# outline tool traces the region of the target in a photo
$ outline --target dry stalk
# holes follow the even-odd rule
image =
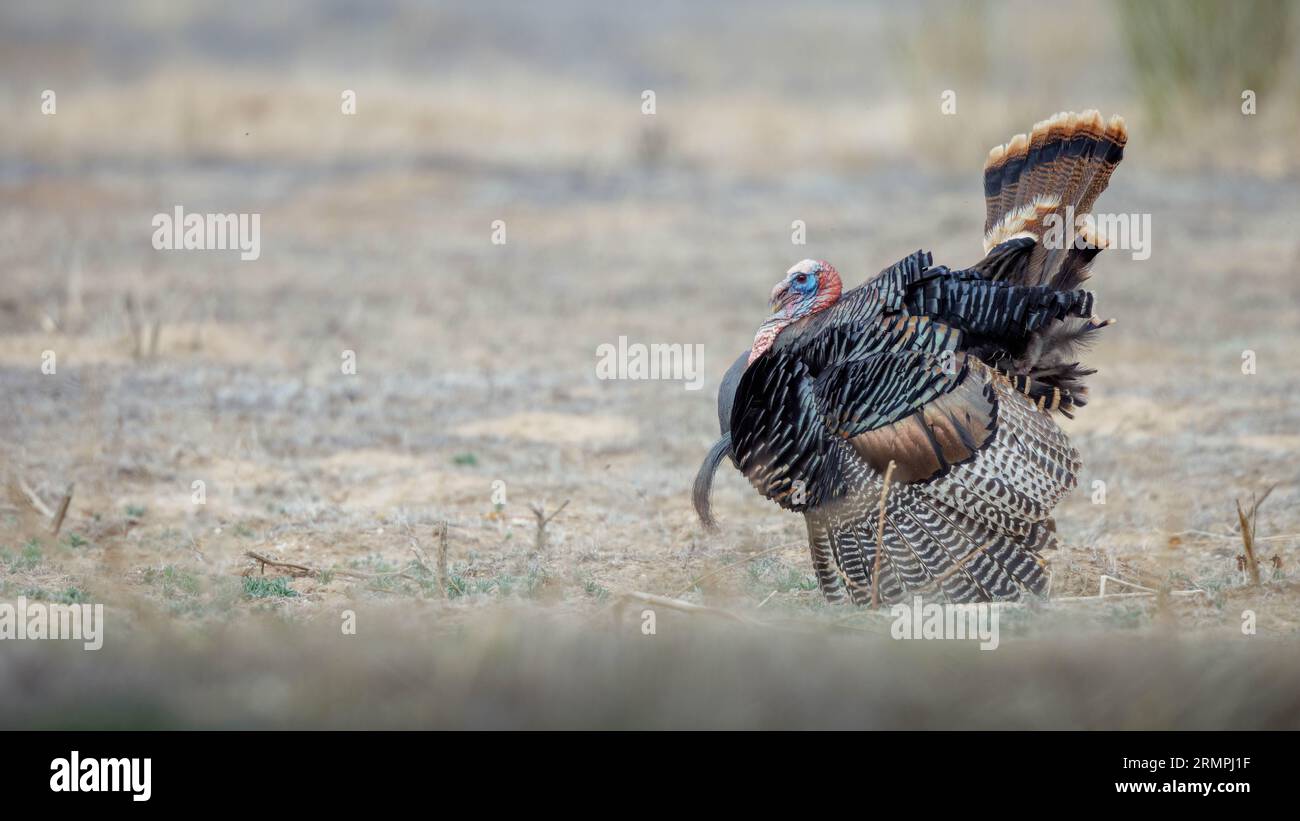
[[[396,576],[416,581],[407,571],[399,571],[383,573],[367,573],[344,569],[336,569],[324,570],[310,566],[278,561],[252,551],[245,551],[244,555],[258,562],[260,571],[264,574],[267,566],[279,569],[285,570],[295,577],[312,576],[319,578],[325,573],[366,580],[370,580]]]
[[[57,537],[63,524],[73,496],[74,484],[70,483],[65,493],[53,518],[52,535]]]
[[[132,355],[134,359],[157,358],[162,321],[155,317],[146,316],[146,311],[142,300],[134,292],[128,292],[124,298],[124,307],[126,312],[128,326],[132,340]]]
[[[450,581],[448,571],[448,522],[443,521],[439,529],[439,542],[436,562],[437,572],[437,580],[441,597],[446,598]]]
[[[744,624],[753,625],[761,625],[762,623],[723,609],[696,604],[682,600],[636,591],[628,591],[621,594],[621,600],[630,599],[682,612],[693,614],[713,615]]]
[[[550,521],[566,508],[570,500],[565,500],[555,511],[548,516],[545,512],[545,502],[540,505],[534,503],[529,506],[534,515],[537,523],[534,551],[538,554],[543,553],[547,546],[546,528]]]
[[[252,551],[246,551],[244,555],[258,562],[260,572],[264,575],[267,566],[279,569],[289,571],[292,576],[299,577],[312,575],[319,576],[320,570],[302,565],[278,561]]]
[[[1272,485],[1258,499],[1254,501],[1248,513],[1243,510],[1239,500],[1235,500],[1240,527],[1244,551],[1245,562],[1252,586],[1259,586],[1261,582],[1261,576],[1259,564],[1255,549],[1255,540],[1258,508],[1277,485]]]
[[[17,478],[17,485],[32,507],[39,513],[48,519],[53,519],[54,513],[26,483],[22,478]]]

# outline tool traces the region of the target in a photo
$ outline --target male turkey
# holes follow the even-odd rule
[[[704,524],[712,527],[709,499],[713,473],[728,457],[762,495],[805,516],[814,568],[823,594],[831,601],[894,602],[916,593],[938,592],[957,602],[1019,599],[1023,592],[1044,593],[1049,576],[1042,552],[1056,545],[1052,508],[1077,482],[1080,458],[1052,417],[1085,405],[1087,370],[1075,358],[1104,323],[1093,314],[1093,293],[1079,289],[1104,241],[1080,215],[1087,215],[1121,158],[1128,135],[1123,120],[1090,111],[1056,115],[990,152],[984,171],[986,207],[984,258],[966,270],[933,265],[930,253],[917,251],[846,294],[837,271],[826,262],[806,260],[794,266],[772,292],[773,312],[723,379],[718,401],[721,436],[695,478],[694,504]],[[879,505],[889,464],[895,464],[885,499],[881,556],[877,557]]]

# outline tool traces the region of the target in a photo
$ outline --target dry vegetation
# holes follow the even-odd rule
[[[1155,128],[1108,12],[1080,31],[1067,4],[1033,4],[1037,34],[1008,49],[1010,7],[923,29],[921,17],[850,6],[608,10],[553,3],[533,10],[395,5],[345,21],[312,7],[236,12],[143,3],[83,14],[103,35],[86,41],[55,3],[0,11],[0,87],[7,117],[0,153],[0,597],[106,603],[108,642],[97,654],[33,641],[0,644],[0,726],[920,726],[1145,727],[1300,726],[1296,643],[1300,625],[1300,363],[1300,261],[1295,89],[1280,80],[1250,119],[1230,93],[1221,112],[1198,101],[1206,130]],[[975,260],[983,215],[978,170],[988,146],[1064,107],[1124,112],[1135,138],[1102,208],[1152,213],[1155,252],[1146,262],[1107,252],[1094,279],[1101,309],[1120,320],[1095,349],[1093,401],[1067,429],[1086,460],[1080,489],[1061,506],[1052,599],[1003,611],[1001,650],[889,641],[887,616],[824,607],[810,573],[801,521],[762,501],[729,469],[716,485],[721,534],[705,535],[689,507],[690,478],[717,430],[712,390],[763,314],[769,286],[798,258],[817,255],[863,277],[921,246],[952,265]],[[188,210],[262,213],[262,259],[240,263],[236,252],[159,253],[149,248],[150,217],[181,202]],[[671,382],[598,382],[594,351],[618,338],[704,344],[709,378],[698,393]],[[698,606],[681,611],[626,596],[637,591]],[[640,611],[650,605],[661,617],[655,637],[640,634]],[[340,90],[358,90],[358,115],[339,114]],[[959,92],[957,117],[938,114],[944,88]],[[809,247],[790,246],[793,219],[808,223]],[[57,90],[58,114],[41,116],[39,92]],[[644,88],[656,89],[658,114],[639,113]],[[343,611],[358,614],[357,636],[340,635]],[[507,245],[488,241],[495,219],[507,221]],[[1258,636],[1240,632],[1245,609],[1258,614]],[[56,352],[57,375],[41,374],[42,352]],[[341,373],[343,351],[356,352],[357,374]],[[1242,351],[1256,354],[1257,373],[1242,374]],[[1240,530],[1252,519],[1252,568]],[[1077,57],[1057,59],[1066,35]]]

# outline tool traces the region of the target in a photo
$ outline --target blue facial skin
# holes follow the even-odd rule
[[[815,273],[813,274],[797,274],[793,277],[792,288],[804,297],[816,293],[817,289],[817,277]]]
[[[792,277],[791,287],[799,296],[798,302],[800,308],[806,307],[816,295],[818,288],[818,279],[816,273],[799,273]]]

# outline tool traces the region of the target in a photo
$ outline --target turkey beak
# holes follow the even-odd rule
[[[770,305],[774,318],[783,312],[790,290],[788,284],[782,282],[775,286],[771,293],[771,298]]]
[[[791,298],[792,292],[786,283],[779,283],[773,290],[771,296],[771,303],[773,312],[760,326],[755,335],[754,342],[748,361],[750,363],[772,346],[776,337],[787,324],[791,323],[790,315],[793,302]]]
[[[768,318],[764,320],[759,329],[760,336],[766,332],[775,333],[790,321],[791,292],[787,284],[781,283],[774,288],[771,295],[771,306],[772,312]]]

